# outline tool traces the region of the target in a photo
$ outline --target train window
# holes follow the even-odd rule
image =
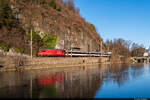
[[[62,50],[63,53],[66,53],[65,50]]]
[[[40,52],[46,52],[46,50],[40,50]]]
[[[76,51],[70,52],[70,51],[67,53],[79,54],[88,54],[85,52],[74,52]]]

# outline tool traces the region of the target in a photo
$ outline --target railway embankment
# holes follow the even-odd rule
[[[110,58],[104,57],[34,57],[31,59],[30,57],[20,56],[4,56],[2,57],[1,55],[0,60],[0,71],[4,71],[19,70],[23,70],[36,69],[40,69],[55,68],[62,67],[60,68],[67,67],[83,66],[88,65],[95,64],[108,63],[109,59]]]

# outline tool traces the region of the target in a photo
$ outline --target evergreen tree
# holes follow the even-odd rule
[[[0,21],[0,29],[2,26],[6,26],[7,28],[11,28],[13,23],[13,18],[12,11],[9,4],[8,0],[0,0],[0,18],[1,16]]]

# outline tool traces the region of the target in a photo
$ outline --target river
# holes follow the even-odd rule
[[[150,98],[150,64],[115,64],[111,65],[109,64],[107,65],[99,65],[81,66],[69,68],[58,68],[54,69],[38,70],[31,70],[11,72],[0,72],[0,98]]]

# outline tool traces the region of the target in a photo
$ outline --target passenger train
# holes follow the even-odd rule
[[[57,57],[102,57],[100,56],[107,57],[111,55],[108,53],[102,54],[99,52],[89,52],[75,51],[69,51],[58,49],[46,49],[44,50],[40,50],[42,51],[38,52],[38,56],[42,56]]]

